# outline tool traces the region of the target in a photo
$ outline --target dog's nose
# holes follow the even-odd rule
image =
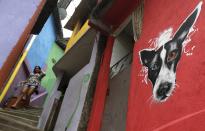
[[[157,91],[157,96],[162,100],[166,98],[169,91],[170,91],[172,84],[169,82],[163,82],[165,83],[161,83],[159,86],[159,89]]]

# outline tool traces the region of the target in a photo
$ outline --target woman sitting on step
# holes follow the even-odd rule
[[[46,74],[42,71],[40,66],[35,66],[34,71],[33,69],[33,73],[30,74],[28,79],[25,81],[20,82],[22,87],[23,87],[23,88],[20,95],[18,96],[16,101],[15,102],[11,107],[13,108],[17,108],[18,105],[20,101],[24,98],[26,98],[26,102],[28,106],[30,99],[30,98],[33,93],[36,92],[40,84],[41,80],[45,75]]]

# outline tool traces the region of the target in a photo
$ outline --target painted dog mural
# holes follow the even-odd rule
[[[148,69],[148,78],[151,82],[153,87],[153,100],[157,102],[163,102],[167,100],[172,94],[175,88],[176,84],[176,71],[177,65],[181,57],[181,56],[183,49],[183,44],[191,30],[193,25],[194,25],[199,15],[201,10],[202,2],[200,2],[190,15],[187,17],[175,33],[173,37],[169,40],[161,45],[153,49],[144,49],[139,52],[141,63],[144,66]]]

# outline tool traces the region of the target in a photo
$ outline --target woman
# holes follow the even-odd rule
[[[35,66],[35,69],[34,67],[33,73],[30,74],[28,79],[26,81],[22,81],[21,84],[23,87],[23,88],[20,95],[17,98],[16,102],[10,107],[15,108],[16,108],[21,100],[22,100],[22,98],[26,97],[27,104],[28,103],[29,103],[31,95],[36,91],[37,91],[37,89],[40,84],[41,79],[45,76],[45,73],[42,71],[40,66]]]

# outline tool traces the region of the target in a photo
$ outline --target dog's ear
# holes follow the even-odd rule
[[[175,34],[173,38],[173,40],[177,42],[178,44],[182,44],[185,39],[187,36],[191,28],[196,20],[196,19],[199,14],[200,9],[199,7],[195,9],[182,24],[178,30]]]
[[[156,54],[157,53],[153,50],[143,50],[139,52],[140,58],[142,65],[149,67],[151,63],[154,58],[154,57]]]

